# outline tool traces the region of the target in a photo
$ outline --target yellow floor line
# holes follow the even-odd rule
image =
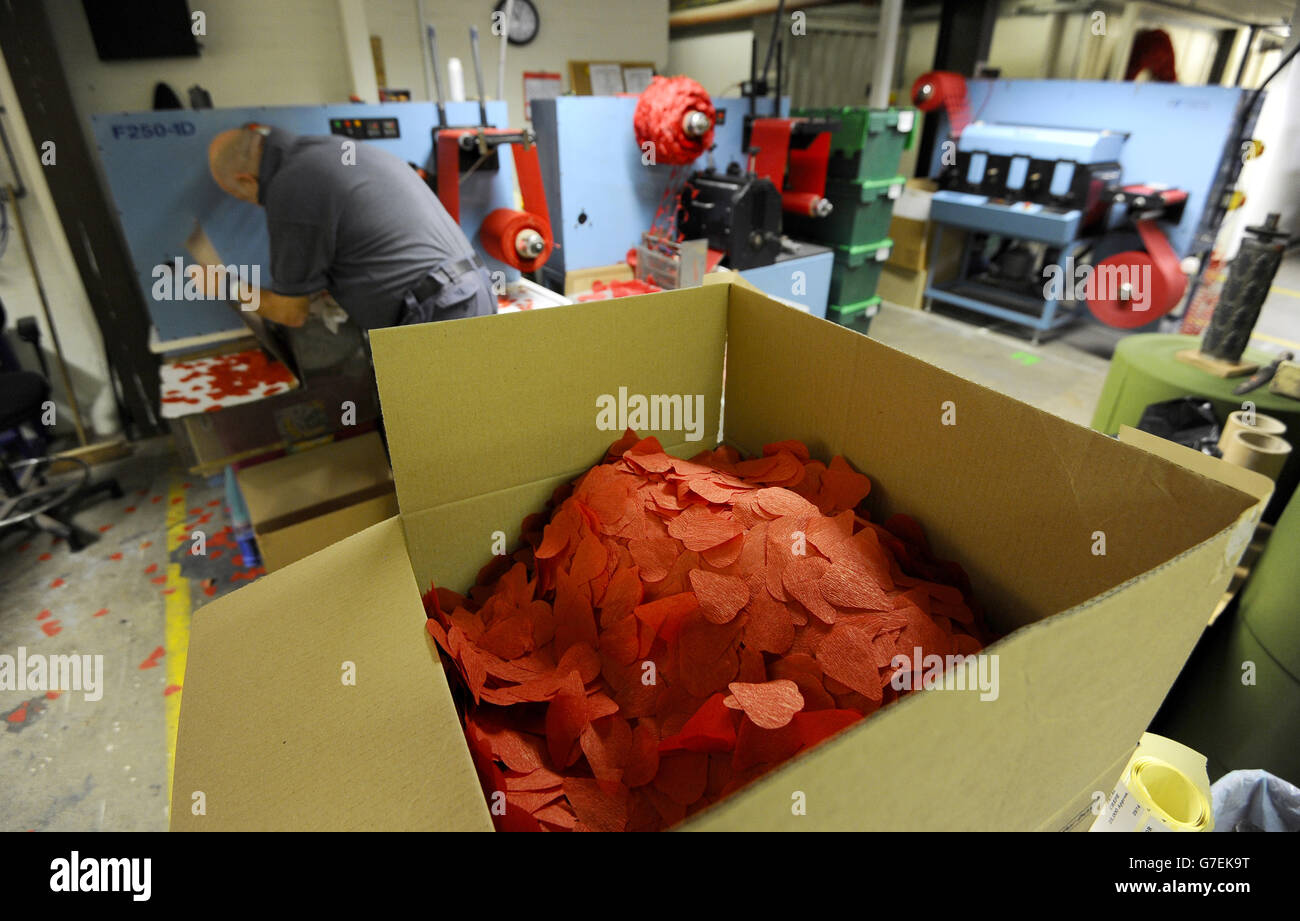
[[[1287,296],[1300,298],[1300,290],[1292,289],[1275,285],[1270,287],[1270,292],[1280,293]]]
[[[190,631],[191,603],[189,580],[181,575],[181,564],[169,562],[166,573],[166,588],[173,590],[165,595],[164,660],[166,668],[166,685],[178,687],[183,685]],[[167,497],[166,544],[168,554],[187,542],[185,492],[178,479],[170,485]],[[178,690],[164,696],[168,753],[167,764],[168,804],[172,795],[172,780],[182,691]]]
[[[1289,340],[1255,331],[1251,333],[1251,339],[1259,339],[1291,349],[1300,350],[1300,344]]]

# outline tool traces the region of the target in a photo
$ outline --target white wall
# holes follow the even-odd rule
[[[34,142],[17,99],[5,61],[0,54],[0,99],[5,107],[5,126],[27,194],[18,200],[64,352],[82,408],[84,421],[89,425],[89,407],[109,379],[100,333],[52,200],[38,153],[40,137]],[[53,351],[51,338],[17,229],[11,205],[9,243],[0,261],[0,297],[8,314],[7,325],[11,329],[20,317],[37,317],[45,351]],[[0,186],[15,182],[6,159],[0,156]],[[30,347],[17,341],[14,346],[24,364],[31,363]],[[50,367],[56,401],[63,402],[61,385],[55,368]]]
[[[540,16],[540,31],[529,45],[508,47],[505,95],[512,123],[522,124],[523,106],[522,74],[526,71],[548,71],[562,74],[568,91],[568,60],[652,61],[661,73],[668,67],[668,0],[534,0]],[[501,39],[491,35],[491,16],[494,4],[488,0],[424,0],[426,22],[436,27],[444,88],[447,93],[447,60],[458,56],[464,69],[467,99],[476,97],[468,28],[473,24],[479,29],[486,98],[497,98],[497,72]],[[371,34],[381,37],[388,86],[411,90],[413,99],[426,100],[424,40],[419,24],[416,0],[365,0],[366,23]]]
[[[748,28],[735,31],[702,35],[689,35],[672,38],[669,43],[668,72],[673,75],[684,74],[696,80],[712,95],[739,96],[739,88],[735,85],[749,78],[754,31]]]
[[[337,3],[320,0],[203,0],[189,4],[206,14],[206,36],[200,36],[201,52],[198,57],[106,62],[99,61],[80,0],[44,0],[74,99],[84,119],[95,113],[151,109],[155,82],[166,82],[188,106],[187,89],[196,83],[211,92],[216,107],[329,103],[346,101],[352,91]]]

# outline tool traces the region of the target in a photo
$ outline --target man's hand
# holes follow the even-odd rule
[[[226,295],[238,300],[241,310],[258,313],[266,319],[288,326],[297,327],[304,325],[309,313],[310,298],[306,296],[290,296],[280,295],[268,289],[237,282],[232,276],[217,281],[218,291],[207,291],[207,278],[214,277],[220,279],[227,274],[224,266],[217,264],[206,267],[199,265],[186,266],[186,274],[204,297],[218,296],[223,288]]]
[[[245,298],[245,292],[240,291],[241,309],[248,303],[258,304],[256,311],[265,318],[286,326],[301,327],[305,323],[309,313],[310,298],[306,296],[283,296],[263,288],[251,290],[251,298]]]

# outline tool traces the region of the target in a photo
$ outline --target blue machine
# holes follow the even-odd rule
[[[1065,276],[1072,264],[1100,260],[1120,233],[1141,202],[1145,217],[1155,217],[1178,257],[1197,254],[1211,248],[1222,214],[1221,197],[1240,163],[1233,146],[1244,92],[1236,88],[1102,82],[976,80],[968,83],[969,106],[979,120],[964,129],[957,144],[937,143],[930,171],[942,187],[932,198],[930,217],[936,228],[935,252],[941,245],[945,226],[968,231],[957,277],[937,284],[931,267],[925,296],[1031,328],[1035,343],[1041,334],[1071,322],[1079,305],[1043,295],[1044,270],[1055,264]],[[1143,198],[1122,193],[1122,186],[1137,183],[1179,190],[1177,204],[1155,212]],[[937,136],[949,136],[945,119]]]
[[[562,291],[565,272],[622,262],[652,224],[675,168],[667,165],[644,166],[633,130],[634,97],[576,96],[533,101],[532,110],[556,250],[542,272],[549,285]],[[830,251],[819,247],[808,247],[780,256],[775,264],[740,271],[741,276],[770,295],[803,305],[814,315],[825,316],[831,269]],[[744,165],[748,159],[742,150],[744,117],[749,111],[748,99],[716,97],[713,102],[718,115],[714,136],[715,149],[690,165],[676,168],[681,177],[712,164],[722,171],[732,162]],[[760,115],[773,115],[772,98],[757,99],[756,112]],[[781,115],[788,114],[788,99],[782,99]]]
[[[184,256],[184,242],[198,219],[226,263],[260,266],[263,283],[270,281],[268,239],[262,209],[223,194],[211,179],[207,163],[207,144],[216,133],[252,121],[287,129],[299,134],[345,134],[383,148],[406,161],[428,168],[432,152],[431,130],[438,122],[436,108],[429,103],[386,103],[378,105],[344,104],[322,106],[266,107],[126,113],[91,117],[102,164],[145,300],[163,349],[168,342],[207,334],[245,330],[238,316],[225,305],[212,301],[156,301],[151,294],[154,267]],[[516,189],[512,157],[502,156],[498,171],[478,170],[462,179],[460,223],[491,270],[504,272],[507,282],[518,278],[519,272],[489,257],[478,242],[477,229],[492,209],[515,207]],[[447,103],[448,122],[458,125],[478,124],[478,102]],[[488,124],[508,127],[505,102],[487,102]]]

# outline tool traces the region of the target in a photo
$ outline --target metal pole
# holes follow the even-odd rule
[[[14,187],[7,184],[6,191],[15,216],[15,221],[27,260],[31,272],[54,348],[59,374],[70,406],[79,444],[84,447],[89,443],[81,420],[79,406],[74,392],[45,289],[38,270]]]
[[[446,127],[447,119],[440,75],[440,65],[437,48],[436,31],[434,25],[427,25],[426,30],[427,39],[430,50],[433,78],[436,94],[436,106],[439,118],[439,127]]]
[[[480,115],[480,124],[485,127],[488,125],[484,100],[484,88],[479,43],[479,34],[476,26],[470,26],[470,33],[471,47],[476,80],[476,85]]]
[[[880,20],[877,34],[876,55],[870,100],[870,107],[880,109],[889,107],[889,98],[893,80],[894,63],[902,10],[902,0],[882,0],[880,7]]]
[[[510,25],[513,12],[514,0],[507,0],[504,10],[504,25],[501,40],[498,68],[498,90],[497,99],[505,100],[504,89],[506,68],[505,64],[508,47]]]

